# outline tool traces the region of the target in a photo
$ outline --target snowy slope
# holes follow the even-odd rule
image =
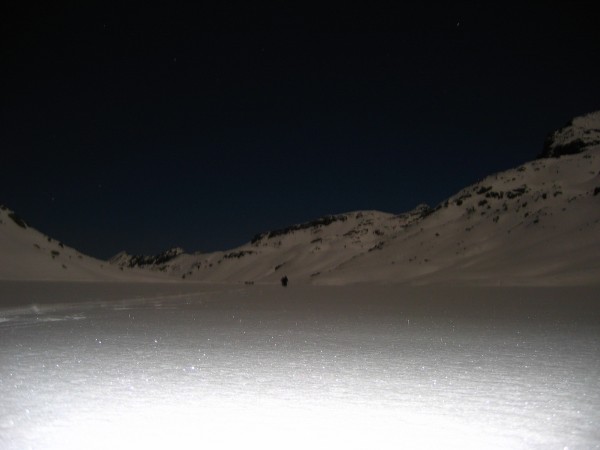
[[[345,283],[351,281],[405,282],[414,284],[447,283],[530,285],[600,285],[600,111],[575,119],[567,126],[552,134],[546,143],[545,156],[514,169],[489,176],[480,182],[462,190],[441,204],[430,214],[383,243],[379,254],[363,255],[353,261],[343,263],[321,278],[324,283]]]
[[[87,257],[32,229],[5,208],[0,211],[0,279],[12,280],[25,279],[70,280],[160,279],[247,283],[275,283],[286,274],[292,283],[341,284],[372,281],[411,284],[448,283],[530,285],[598,285],[600,279],[600,112],[573,119],[569,125],[550,135],[540,158],[514,169],[493,175],[460,191],[433,209],[421,204],[412,211],[398,215],[375,211],[360,211],[324,217],[309,222],[259,234],[246,244],[232,250],[203,254],[188,254],[178,247],[154,256],[133,256],[123,252],[107,263]]]
[[[377,254],[365,254],[353,261],[342,263],[323,277],[323,282],[342,283],[349,281],[396,281],[415,283],[448,282],[463,282],[482,284],[533,284],[537,285],[582,284],[600,284],[600,153],[596,147],[578,155],[563,156],[559,159],[544,159],[525,164],[521,167],[491,176],[461,191],[442,204],[431,214],[384,242]]]
[[[391,214],[373,211],[363,211],[321,218],[314,221],[257,235],[251,242],[232,250],[207,254],[182,254],[171,250],[153,258],[161,262],[154,264],[138,264],[140,260],[147,261],[152,259],[126,255],[121,253],[110,261],[126,269],[130,267],[145,267],[168,273],[181,278],[208,281],[232,281],[237,282],[276,281],[285,274],[302,279],[307,280],[317,277],[321,271],[326,271],[344,261],[349,260],[371,249],[386,235],[390,235],[399,229],[402,223],[412,220],[412,215],[405,215],[402,220]],[[162,258],[161,255],[177,255],[172,258]]]
[[[151,280],[155,280],[159,278],[157,274],[136,270],[127,273],[105,262],[86,256],[30,227],[27,223],[6,207],[0,205],[0,280],[57,280],[72,281]]]
[[[576,119],[550,136],[545,145],[545,153],[541,158],[511,170],[492,175],[474,185],[467,187],[433,209],[423,205],[408,213],[397,215],[374,211],[362,211],[326,217],[258,235],[249,243],[230,251],[205,254],[186,254],[176,249],[150,259],[121,254],[111,262],[122,267],[145,267],[181,278],[210,281],[247,282],[275,282],[285,274],[294,282],[337,284],[367,281],[394,282],[417,284],[441,282],[488,284],[547,285],[600,284],[600,111]]]

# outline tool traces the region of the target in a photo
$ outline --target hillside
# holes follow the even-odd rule
[[[142,267],[185,279],[234,282],[275,282],[285,274],[294,282],[326,284],[341,284],[372,281],[416,284],[447,283],[533,285],[600,284],[600,111],[573,120],[563,128],[550,135],[540,158],[513,169],[493,175],[460,191],[433,209],[423,205],[410,212],[398,215],[375,211],[361,211],[326,217],[257,235],[248,243],[230,251],[205,254],[185,254],[179,248],[152,258],[119,254],[110,262],[127,270],[133,267]]]
[[[596,149],[581,154],[564,156],[559,159],[533,161],[518,168],[491,176],[457,193],[425,217],[386,240],[382,240],[378,254],[365,254],[354,260],[342,263],[324,276],[325,282],[342,283],[350,279],[357,281],[397,281],[421,284],[435,282],[464,282],[472,284],[536,284],[547,285],[600,283],[600,156]]]
[[[11,210],[4,206],[0,206],[0,280],[42,280],[65,281],[108,281],[131,280],[141,281],[163,279],[160,275],[135,269],[126,273],[122,270],[107,263],[82,254],[58,241],[41,233],[30,226]]]
[[[142,267],[171,274],[180,278],[209,281],[276,281],[285,274],[306,280],[316,277],[320,272],[329,270],[340,263],[368,251],[376,245],[381,236],[394,232],[400,225],[398,218],[391,214],[373,211],[364,211],[354,213],[323,217],[314,221],[264,233],[256,236],[247,244],[232,250],[205,254],[187,254],[176,251],[169,251],[154,257],[131,256],[121,253],[110,262],[124,268]]]
[[[187,253],[178,247],[153,256],[132,255],[122,252],[107,262],[88,257],[35,230],[6,207],[0,208],[0,280],[187,280],[234,283],[276,283],[286,274],[292,283],[339,284],[366,282],[417,284],[553,285],[600,285],[600,111],[573,120],[563,128],[549,135],[539,158],[516,168],[492,175],[456,193],[434,208],[421,204],[408,213],[394,214],[376,211],[359,211],[322,217],[308,222],[258,234],[246,244],[232,250],[209,253]]]

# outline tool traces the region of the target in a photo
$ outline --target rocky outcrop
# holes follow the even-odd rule
[[[165,251],[156,255],[130,255],[125,252],[120,253],[111,258],[109,262],[115,266],[132,268],[136,267],[143,268],[149,266],[158,266],[166,264],[178,256],[186,252],[181,248],[177,247]]]
[[[538,158],[557,158],[563,155],[580,153],[591,146],[600,145],[600,110],[574,119],[562,128],[552,133],[546,138],[542,152]]]
[[[256,244],[263,239],[271,239],[275,237],[289,234],[297,231],[314,228],[324,227],[338,221],[347,221],[347,215],[328,215],[306,223],[292,225],[284,228],[266,232],[255,235],[251,241],[252,244]]]

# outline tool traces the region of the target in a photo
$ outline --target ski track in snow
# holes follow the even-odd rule
[[[184,446],[286,448],[592,448],[600,443],[600,355],[600,316],[593,289],[474,289],[408,288],[367,286],[342,288],[253,286],[245,288],[205,288],[200,292],[175,292],[177,287],[164,288],[160,296],[132,297],[132,289],[105,288],[101,283],[87,289],[96,291],[93,301],[52,304],[61,294],[78,290],[65,283],[45,286],[47,301],[40,306],[0,309],[0,447],[4,449],[33,448],[176,448]],[[28,290],[26,283],[17,289],[21,295]]]

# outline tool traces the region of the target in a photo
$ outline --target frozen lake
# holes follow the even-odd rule
[[[249,448],[600,448],[600,302],[594,289],[393,287],[365,285],[343,287],[215,286],[196,284],[24,283],[0,282],[0,448],[99,448],[168,447]]]

